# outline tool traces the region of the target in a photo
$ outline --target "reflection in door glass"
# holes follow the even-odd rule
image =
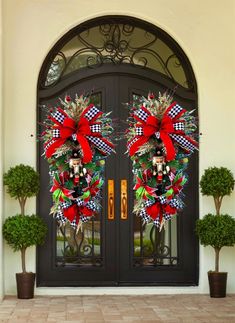
[[[99,213],[90,221],[86,223],[83,223],[81,229],[77,232],[68,224],[62,227],[57,226],[56,237],[56,266],[79,266],[83,265],[90,266],[102,266],[102,247],[101,243],[102,239],[101,229],[102,223],[102,215]],[[102,92],[97,92],[90,95],[90,102],[100,109],[102,105]]]
[[[134,220],[133,221],[134,234],[133,237],[134,238],[133,245],[133,266],[150,266],[173,265],[178,265],[178,255],[177,232],[177,217],[173,217],[170,221],[166,221],[164,228],[160,232],[152,223],[144,224],[143,226],[141,219],[133,215]],[[134,93],[132,96],[134,102],[141,98],[141,95]]]
[[[153,224],[151,223],[143,225],[141,221],[138,217],[134,216],[134,256],[133,262],[135,266],[147,266],[170,265],[175,265],[178,263],[177,252],[177,217],[171,218],[173,219],[165,224],[165,229],[163,229],[159,232]]]
[[[69,224],[64,227],[60,227],[58,226],[57,230],[56,253],[57,255],[56,260],[57,258],[56,266],[81,265],[89,265],[98,266],[102,265],[101,248],[100,242],[101,244],[100,215],[99,218],[93,219],[89,222],[83,224],[82,229],[76,234],[75,230],[71,228]]]

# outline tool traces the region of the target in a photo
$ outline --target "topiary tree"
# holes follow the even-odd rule
[[[37,195],[39,191],[39,174],[30,166],[21,164],[11,168],[3,176],[3,182],[7,187],[7,193],[12,197],[18,200],[20,205],[21,211],[21,215],[25,215],[25,205],[27,198]]]
[[[196,232],[200,239],[201,244],[205,246],[212,246],[215,251],[215,272],[219,272],[219,254],[222,247],[227,246],[233,246],[235,243],[235,219],[229,215],[225,214],[225,215],[216,216],[211,214],[206,214],[204,218],[197,221],[196,226]]]
[[[26,250],[29,246],[42,244],[45,238],[47,228],[42,219],[35,215],[29,216],[25,214],[25,206],[27,198],[37,195],[39,191],[39,174],[30,166],[21,164],[14,167],[10,168],[8,172],[4,173],[3,178],[3,182],[7,187],[7,191],[10,196],[18,200],[20,205],[21,213],[12,217],[7,218],[3,226],[3,235],[7,242],[13,249],[15,251],[20,250],[21,252],[22,271],[26,274],[26,269],[25,258]]]
[[[12,247],[13,251],[21,251],[22,271],[26,274],[26,263],[25,259],[26,249],[31,246],[36,245],[41,245],[44,241],[47,230],[46,226],[42,219],[36,215],[24,216],[20,215],[16,215],[12,217],[7,218],[3,226],[3,235],[8,244]]]
[[[223,198],[225,195],[229,195],[232,193],[234,186],[234,179],[233,175],[231,171],[224,167],[210,167],[204,171],[204,173],[201,178],[200,184],[201,190],[202,195],[213,196],[216,210],[216,214],[218,215],[220,214],[220,210]]]
[[[210,167],[204,171],[200,181],[201,192],[203,195],[212,196],[214,200],[215,205],[216,215],[209,214],[205,215],[203,219],[197,220],[196,227],[196,231],[203,246],[207,246],[209,245],[213,247],[215,251],[215,271],[218,272],[219,270],[219,257],[220,251],[223,246],[233,246],[235,243],[235,219],[228,215],[221,215],[220,210],[222,202],[224,196],[231,194],[234,188],[234,179],[233,175],[231,171],[224,167]]]

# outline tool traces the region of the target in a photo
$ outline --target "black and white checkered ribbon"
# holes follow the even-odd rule
[[[149,207],[155,203],[155,201],[151,200],[146,200],[144,203],[144,207]]]
[[[157,227],[158,229],[160,227],[160,223],[159,218],[157,218],[153,221],[153,225]]]
[[[61,113],[61,112],[57,110],[56,112],[51,113],[51,115],[56,121],[62,125],[65,119],[66,118],[64,114]]]
[[[56,213],[55,217],[57,221],[58,221],[63,225],[65,225],[67,221],[67,220],[64,216],[62,211],[60,211]]]
[[[89,221],[91,217],[84,216],[80,216],[80,219],[82,223],[85,223]]]
[[[175,199],[170,200],[169,205],[172,207],[176,207],[174,208],[181,209],[183,207],[182,202],[181,202],[177,199],[173,198]]]
[[[179,105],[176,103],[175,104],[168,112],[168,116],[172,119],[176,118],[184,109]]]
[[[165,204],[167,202],[167,198],[164,196],[158,196],[158,198],[161,204]]]
[[[100,150],[106,154],[111,154],[113,150],[112,149],[112,148],[101,139],[99,137],[87,136],[87,139],[92,143]]]
[[[170,137],[176,141],[182,148],[187,150],[188,151],[193,152],[196,147],[187,139],[183,136],[182,135],[174,134],[170,134]]]
[[[139,109],[135,111],[134,114],[136,116],[143,121],[144,121],[146,122],[148,117],[149,117],[150,114],[149,114],[145,111],[143,109]]]
[[[90,126],[90,129],[92,133],[100,133],[101,131],[101,124],[94,124]]]
[[[183,122],[177,122],[173,124],[174,129],[177,131],[184,131],[185,130],[185,126]]]
[[[87,208],[94,211],[98,210],[98,207],[96,203],[92,201],[89,201],[86,205]]]
[[[139,214],[144,223],[149,223],[150,219],[150,217],[147,213],[145,209],[143,209],[139,212],[141,213]]]
[[[141,127],[136,127],[135,130],[136,135],[140,136],[143,135],[143,128]]]
[[[80,206],[84,205],[84,201],[80,198],[76,198],[76,203],[79,207]]]
[[[76,219],[74,219],[71,223],[70,221],[70,226],[75,230],[77,227]]]
[[[169,214],[164,214],[163,216],[165,220],[170,220],[171,219],[171,215]]]
[[[85,118],[89,121],[91,121],[94,117],[101,112],[99,109],[94,106],[90,108],[84,115]]]
[[[135,136],[132,140],[127,143],[127,147],[129,151],[131,147],[131,146],[140,139],[136,137]]]
[[[54,129],[53,128],[52,133],[53,138],[59,138],[60,136],[60,130],[58,129]]]
[[[51,140],[44,145],[44,147],[45,153],[49,147],[57,141],[55,140],[51,139],[53,140]]]
[[[60,203],[60,208],[65,209],[69,208],[72,204],[71,202],[65,202],[67,201]]]

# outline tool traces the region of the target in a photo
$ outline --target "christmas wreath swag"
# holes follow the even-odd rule
[[[66,96],[64,101],[60,99],[61,107],[46,108],[47,112],[47,118],[44,122],[45,130],[41,136],[44,143],[44,152],[49,164],[49,172],[51,179],[51,187],[50,192],[52,193],[53,201],[51,212],[61,225],[65,225],[68,221],[73,228],[79,230],[82,223],[87,221],[99,211],[100,207],[100,189],[103,183],[103,171],[105,163],[105,158],[114,151],[114,146],[110,140],[110,137],[113,131],[112,125],[112,121],[109,117],[109,113],[104,113],[90,103],[89,97],[81,96],[76,96],[75,101],[72,101],[70,96]]]
[[[184,173],[188,162],[188,156],[196,149],[198,149],[198,144],[195,138],[196,123],[191,111],[187,111],[174,101],[171,96],[165,93],[157,98],[154,94],[150,93],[147,98],[143,97],[138,97],[130,104],[128,104],[130,111],[130,116],[128,120],[129,128],[126,133],[128,152],[133,162],[133,168],[136,197],[134,208],[134,213],[140,216],[145,223],[152,221],[155,226],[161,229],[165,222],[183,208],[182,193],[182,189],[187,181],[187,177]]]

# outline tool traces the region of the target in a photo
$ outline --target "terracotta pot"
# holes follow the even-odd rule
[[[217,298],[219,298],[226,297],[226,293],[227,277],[227,272],[216,272],[210,271],[208,272],[208,276],[210,291],[210,297]]]
[[[16,273],[17,291],[17,297],[20,299],[29,299],[34,297],[34,291],[35,277],[35,273]]]

